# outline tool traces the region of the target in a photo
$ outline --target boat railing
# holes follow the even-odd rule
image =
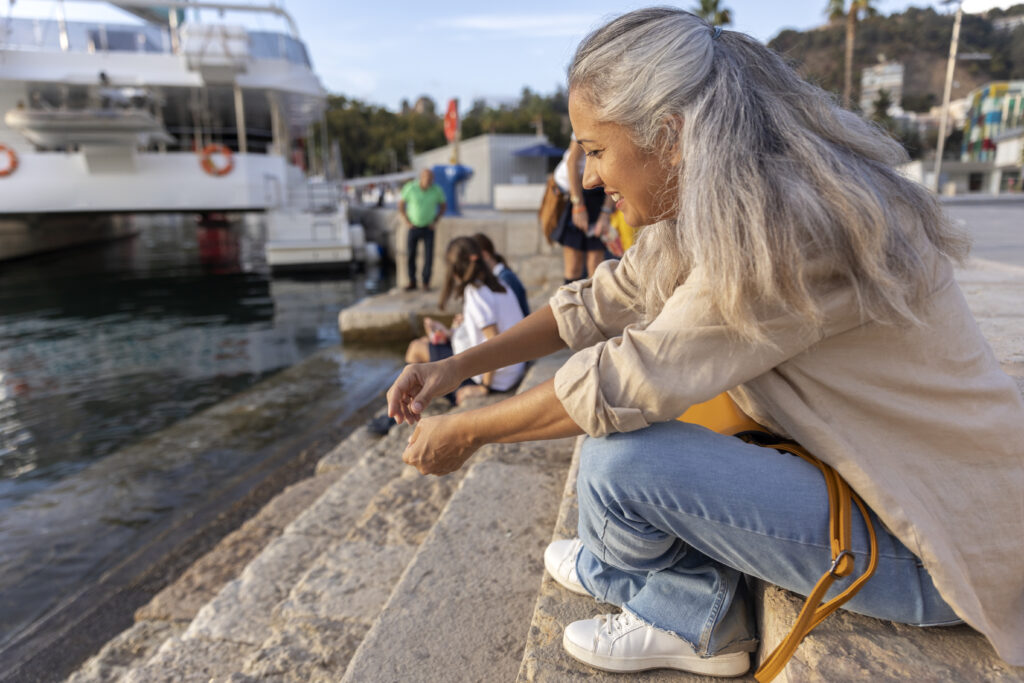
[[[50,52],[119,53],[127,52],[161,54],[178,54],[181,48],[172,37],[170,28],[149,24],[119,24],[64,21],[57,19],[0,18],[0,51],[9,50]],[[294,37],[280,32],[246,30],[250,59],[279,59],[307,67],[311,66],[304,43]]]

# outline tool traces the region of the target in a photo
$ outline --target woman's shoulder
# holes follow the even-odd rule
[[[464,292],[464,300],[466,304],[478,305],[491,303],[494,299],[494,293],[485,284],[474,282],[466,285]]]

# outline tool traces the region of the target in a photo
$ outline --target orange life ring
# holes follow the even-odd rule
[[[11,148],[3,144],[0,144],[0,154],[6,153],[7,159],[8,159],[6,167],[0,168],[0,177],[5,177],[14,173],[18,167],[19,161],[16,152]]]
[[[200,153],[201,161],[201,165],[204,171],[213,176],[225,176],[233,170],[234,164],[231,150],[225,145],[219,143],[216,143],[205,146]],[[225,157],[226,163],[222,166],[218,167],[214,162],[212,158],[216,153]]]

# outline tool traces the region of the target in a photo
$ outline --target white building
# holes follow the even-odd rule
[[[1019,14],[1021,15],[1010,16],[999,18],[992,21],[993,28],[998,31],[1012,31],[1019,26],[1024,25],[1024,14]]]
[[[877,65],[864,68],[861,75],[861,90],[860,107],[863,112],[872,113],[874,104],[882,90],[887,91],[892,105],[890,113],[893,107],[900,108],[902,100],[904,75],[904,66],[900,63],[882,63]]]

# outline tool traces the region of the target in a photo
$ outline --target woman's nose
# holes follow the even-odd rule
[[[602,185],[600,177],[595,168],[595,164],[592,160],[588,158],[585,163],[584,171],[582,179],[582,186],[586,189],[593,189]]]

